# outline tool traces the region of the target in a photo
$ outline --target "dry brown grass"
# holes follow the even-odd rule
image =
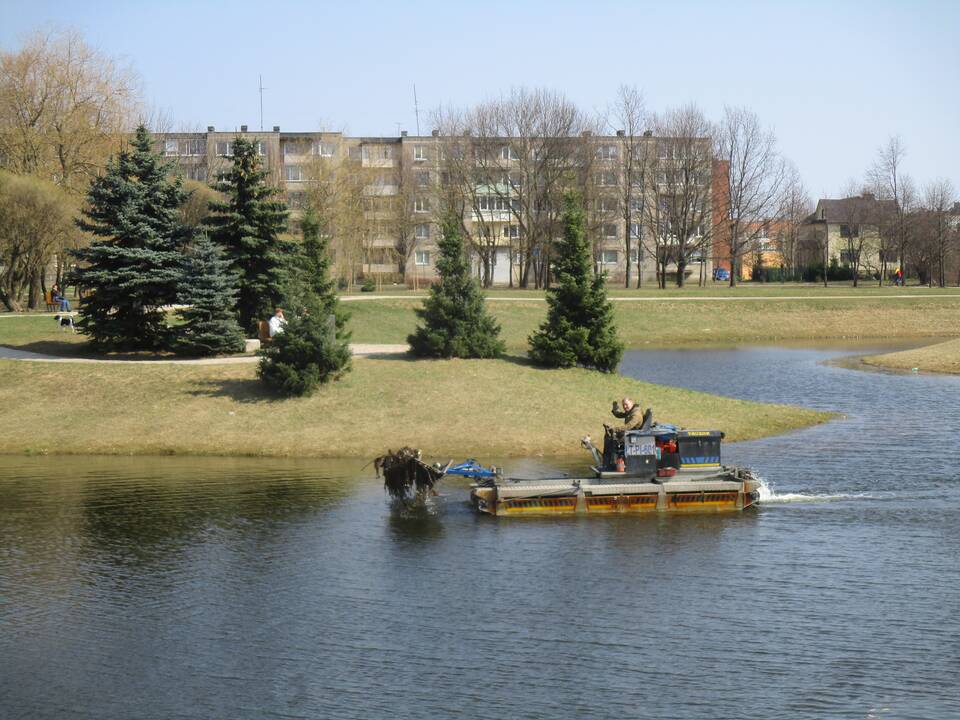
[[[915,370],[938,373],[960,374],[960,338],[949,341],[915,349],[862,358],[862,362],[874,366],[890,369]]]
[[[4,407],[0,452],[68,454],[166,454],[331,457],[366,457],[406,444],[420,447],[432,456],[563,456],[580,454],[578,439],[587,432],[599,438],[612,399],[628,394],[653,407],[658,418],[690,427],[723,429],[731,441],[770,435],[825,421],[831,415],[801,408],[754,403],[650,384],[584,370],[540,370],[514,359],[495,361],[412,361],[404,359],[357,359],[353,373],[310,398],[278,401],[266,395],[252,365],[187,366],[155,365],[81,365],[0,360],[0,407]]]

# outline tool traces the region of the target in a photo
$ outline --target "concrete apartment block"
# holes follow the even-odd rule
[[[158,134],[159,150],[177,164],[184,176],[207,184],[217,182],[230,163],[232,142],[239,135],[256,142],[264,164],[288,203],[294,227],[316,183],[336,177],[338,182],[354,183],[363,199],[363,226],[359,255],[353,260],[356,275],[381,276],[390,282],[401,277],[410,285],[434,280],[438,237],[437,212],[450,190],[453,164],[449,156],[461,145],[480,142],[472,138],[447,139],[435,131],[426,136],[350,137],[338,132],[281,132],[279,127],[257,132],[241,124],[239,130],[226,131],[208,127],[206,132]],[[655,280],[655,261],[639,248],[641,235],[647,243],[655,231],[656,212],[639,198],[641,188],[671,180],[671,163],[678,162],[670,140],[651,136],[629,138],[620,133],[610,136],[582,136],[575,165],[579,185],[583,190],[588,229],[598,267],[616,283],[623,283],[628,256],[634,279],[639,265],[645,283]],[[493,285],[520,285],[523,232],[517,197],[522,174],[538,164],[521,162],[522,152],[536,153],[523,138],[485,139],[484,161],[490,185],[475,184],[465,196],[463,222],[472,243],[487,248]],[[686,267],[689,279],[696,281],[702,263],[709,278],[716,253],[708,250]],[[704,164],[704,193],[716,192],[709,159]],[[709,157],[710,139],[700,138],[684,144]],[[634,147],[634,177],[628,177],[628,148]],[[629,201],[631,219],[628,223],[623,205]],[[549,153],[548,143],[540,142],[541,152]],[[480,274],[479,255],[474,260]]]

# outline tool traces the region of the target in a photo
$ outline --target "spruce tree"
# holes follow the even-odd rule
[[[176,330],[175,350],[183,355],[202,356],[242,351],[244,344],[244,337],[236,318],[235,303],[238,291],[236,279],[229,270],[229,263],[223,256],[220,248],[202,233],[197,236],[184,260],[184,271],[180,289],[180,303],[188,306],[177,311],[183,322]]]
[[[333,283],[329,277],[329,264],[328,243],[320,232],[320,225],[315,215],[308,211],[301,220],[303,243],[297,256],[297,308],[282,332],[275,335],[271,343],[261,353],[263,357],[258,370],[259,375],[276,393],[286,396],[297,396],[310,394],[320,385],[340,377],[350,369],[349,334],[346,329],[347,314],[341,310]]]
[[[436,266],[440,277],[438,282],[431,286],[429,295],[416,313],[422,323],[408,338],[413,354],[421,357],[462,358],[486,358],[499,357],[506,347],[499,337],[500,326],[487,312],[478,281],[473,277],[464,247],[459,218],[454,213],[447,213],[442,222],[439,256]]]
[[[99,351],[155,350],[167,347],[170,338],[162,306],[176,302],[178,284],[181,272],[181,248],[187,235],[180,221],[179,208],[186,198],[180,178],[169,179],[171,168],[154,149],[150,133],[141,124],[130,145],[109,161],[106,172],[92,181],[88,194],[88,205],[78,223],[79,227],[97,238],[87,247],[72,252],[80,264],[67,280],[83,288],[84,298],[77,327],[90,338],[91,345]]]
[[[232,143],[233,164],[229,174],[217,187],[228,199],[210,203],[211,215],[207,220],[211,239],[223,248],[232,270],[239,279],[237,310],[241,327],[248,332],[255,332],[258,321],[267,319],[284,296],[286,260],[291,251],[291,245],[278,237],[286,228],[287,210],[283,203],[275,199],[279,191],[267,184],[268,173],[262,168],[255,144],[238,136]]]
[[[613,306],[606,297],[604,285],[605,276],[592,274],[590,248],[585,235],[582,201],[578,195],[569,192],[565,198],[563,219],[564,237],[555,245],[553,271],[556,283],[547,293],[548,312],[546,320],[530,338],[530,356],[535,362],[552,367],[570,367],[576,365],[595,368],[605,372],[614,372],[623,353],[623,345],[618,339],[613,319]]]

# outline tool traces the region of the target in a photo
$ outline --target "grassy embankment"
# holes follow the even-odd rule
[[[573,455],[579,453],[577,439],[586,432],[598,435],[612,399],[630,393],[656,409],[657,416],[690,427],[720,427],[732,441],[778,433],[829,419],[829,415],[799,408],[749,403],[579,370],[551,371],[536,369],[519,360],[415,362],[399,359],[357,359],[353,373],[309,399],[276,402],[265,395],[252,366],[80,365],[0,361],[0,407],[5,408],[0,452],[41,453],[283,455],[292,456],[369,456],[391,446],[415,444],[435,455]],[[712,303],[675,299],[659,302],[618,302],[616,306],[621,335],[629,347],[781,341],[787,339],[932,337],[958,333],[960,296],[932,292],[930,298],[887,300],[878,297],[826,300],[822,289],[804,300],[750,300]],[[354,342],[402,342],[415,323],[416,297],[350,304]],[[0,344],[55,354],[78,354],[83,338],[59,331],[50,317],[0,319]],[[512,353],[523,353],[527,336],[543,318],[546,305],[535,297],[524,301],[490,302]],[[789,286],[780,294],[797,294],[798,288]]]
[[[773,299],[735,300],[719,302],[674,299],[657,302],[615,302],[616,318],[621,338],[629,348],[759,343],[792,340],[937,338],[960,334],[960,294],[954,293],[920,298],[889,299],[860,296],[848,299],[825,299],[816,295],[804,300]],[[415,326],[416,320],[413,311],[420,299],[392,299],[349,303],[354,342],[402,343]],[[501,324],[503,337],[512,352],[525,352],[527,337],[544,318],[545,303],[535,299],[490,302],[489,307]]]
[[[915,349],[862,358],[861,362],[872,366],[896,370],[917,370],[925,372],[953,374],[960,374],[960,338]]]
[[[409,443],[434,456],[526,456],[530,455],[565,456],[581,454],[577,440],[586,432],[600,438],[611,400],[628,393],[655,409],[657,416],[689,427],[722,428],[733,441],[788,431],[830,419],[830,414],[799,408],[753,403],[660,386],[584,370],[540,370],[518,360],[482,361],[413,361],[401,358],[356,360],[353,372],[310,398],[281,401],[272,400],[255,377],[254,365],[73,364],[0,360],[0,407],[4,407],[0,452],[70,454],[174,454],[333,457],[366,457]]]

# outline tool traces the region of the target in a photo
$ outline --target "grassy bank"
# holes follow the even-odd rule
[[[862,358],[862,362],[874,366],[888,369],[903,370],[917,370],[927,372],[954,374],[960,374],[960,338],[915,349]]]
[[[626,347],[675,346],[702,344],[734,344],[796,340],[867,338],[879,340],[918,337],[938,337],[960,333],[960,295],[938,295],[927,298],[886,300],[881,296],[830,300],[815,296],[801,300],[737,300],[721,302],[703,301],[615,302],[616,321]],[[421,300],[411,298],[348,303],[354,342],[402,343],[415,326],[416,318],[413,312]],[[515,352],[526,350],[528,336],[545,317],[546,304],[536,300],[506,302],[489,302],[489,308],[501,324],[508,347]]]
[[[826,421],[829,414],[795,407],[760,404],[646,384],[618,376],[579,370],[539,370],[519,360],[483,361],[412,361],[404,359],[359,359],[348,377],[307,399],[275,401],[265,394],[251,365],[191,366],[54,364],[0,360],[0,406],[4,407],[0,452],[68,454],[178,454],[328,457],[371,457],[387,448],[411,444],[434,456],[564,456],[581,454],[577,440],[586,433],[599,438],[612,399],[629,394],[655,409],[657,417],[691,427],[724,429],[730,440],[756,438]]]

